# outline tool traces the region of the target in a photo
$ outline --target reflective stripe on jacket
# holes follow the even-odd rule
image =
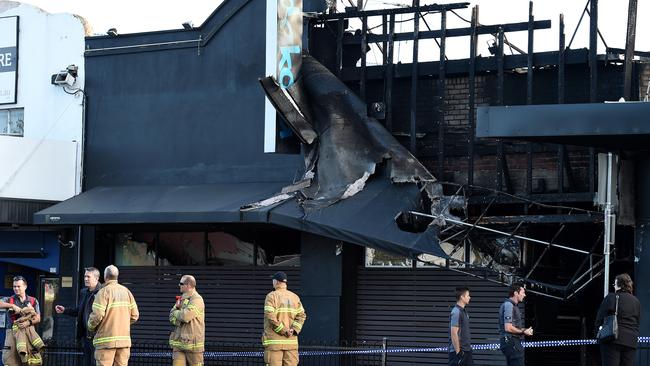
[[[195,289],[192,293],[183,294],[181,301],[181,308],[177,309],[175,305],[171,310],[169,317],[170,323],[176,327],[170,335],[169,342],[170,346],[175,350],[189,352],[204,352],[205,324],[205,308],[203,299]]]
[[[264,333],[262,338],[262,342],[265,348],[269,350],[293,350],[298,349],[298,339],[297,334],[301,331],[306,318],[306,314],[299,297],[294,293],[288,290],[286,283],[279,282],[276,286],[275,290],[269,293],[266,297],[264,307]],[[284,335],[287,329],[294,329],[294,335],[289,337]]]
[[[92,312],[89,316],[87,326],[89,332],[94,333],[93,344],[96,349],[121,348],[131,347],[130,326],[138,320],[139,316],[137,305],[133,296],[127,288],[117,283],[117,280],[108,280],[95,296],[95,300],[92,306]]]

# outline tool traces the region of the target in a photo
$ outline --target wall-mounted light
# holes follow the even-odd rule
[[[187,22],[183,22],[182,25],[185,30],[190,30],[194,28],[193,23],[192,21],[185,21]]]
[[[114,37],[118,36],[118,32],[117,32],[116,28],[109,28],[111,29],[107,30],[106,34],[110,36]]]

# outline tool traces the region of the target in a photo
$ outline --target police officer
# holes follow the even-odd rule
[[[471,298],[469,289],[466,287],[456,288],[456,304],[451,311],[450,315],[449,364],[451,366],[473,366],[469,317],[466,311],[466,307],[469,303]]]
[[[526,296],[524,284],[518,283],[514,283],[509,288],[508,297],[502,304],[499,310],[500,349],[506,358],[508,366],[524,366],[524,350],[520,340],[525,336],[533,336],[533,331],[532,327],[524,328],[520,312],[517,305],[522,302]]]
[[[264,363],[268,366],[293,366],[298,365],[298,339],[297,335],[301,331],[306,318],[305,311],[298,296],[287,289],[287,275],[283,272],[278,272],[272,275],[274,291],[270,292],[266,297],[264,305],[264,331],[262,339],[264,348]]]

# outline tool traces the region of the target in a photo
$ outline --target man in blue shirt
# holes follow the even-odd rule
[[[471,334],[470,330],[469,317],[465,309],[471,298],[468,287],[460,287],[456,289],[456,304],[451,311],[450,316],[449,335],[449,366],[473,366],[472,350],[471,345]]]
[[[524,284],[519,283],[513,283],[509,289],[508,298],[503,302],[499,310],[499,319],[500,349],[506,358],[508,366],[524,366],[524,350],[520,340],[525,336],[533,336],[533,331],[532,327],[524,328],[521,314],[517,305],[524,300],[526,296]]]

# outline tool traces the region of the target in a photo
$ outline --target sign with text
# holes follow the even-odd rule
[[[301,63],[302,37],[302,29],[303,25],[302,18],[302,0],[278,0],[277,7],[277,76],[277,80],[281,88],[287,88],[291,86],[297,78]]]
[[[17,76],[18,56],[18,16],[0,18],[0,104],[11,104],[16,103]]]

